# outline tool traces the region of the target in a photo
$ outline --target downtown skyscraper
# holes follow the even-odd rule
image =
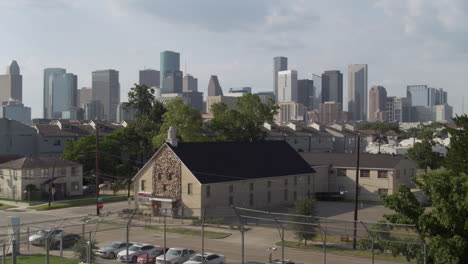
[[[182,80],[183,78],[182,73],[180,70],[180,54],[176,52],[170,51],[164,51],[160,53],[160,81],[161,93],[171,93],[178,92],[178,88],[173,86],[179,84],[179,77],[180,79],[180,90],[182,90]]]
[[[44,110],[43,114],[43,118],[48,119],[61,119],[63,112],[69,111],[77,107],[78,101],[77,80],[77,76],[71,73],[67,73],[65,68],[48,68],[44,70],[44,85],[43,90],[44,94],[43,101]]]
[[[273,91],[277,101],[278,99],[278,72],[282,71],[286,71],[288,67],[288,61],[286,57],[284,57],[278,56],[280,57],[274,57],[273,60]]]
[[[7,102],[11,99],[19,101],[22,101],[22,76],[20,73],[20,69],[18,64],[14,59],[7,67],[6,74],[0,76],[0,107],[2,102]]]
[[[386,89],[382,86],[374,86],[370,89],[369,94],[369,104],[368,121],[372,122],[376,122],[378,121],[382,122],[388,120],[387,103],[387,94]]]
[[[277,102],[297,102],[298,96],[298,84],[297,75],[298,77],[297,71],[293,70],[285,70],[287,71],[282,71],[278,72],[278,83],[277,98]]]
[[[348,104],[349,120],[367,120],[367,109],[368,105],[367,100],[368,92],[368,64],[353,64],[348,66]]]
[[[217,76],[216,75],[212,75],[210,78],[208,88],[208,96],[223,96],[223,92],[221,87]]]
[[[160,72],[156,70],[150,69],[139,70],[139,84],[141,85],[145,85],[148,87],[159,87],[160,85]]]
[[[101,108],[98,112],[102,113],[99,117],[104,120],[116,121],[117,117],[117,108],[120,102],[120,93],[119,72],[112,69],[102,70],[92,72],[92,102],[97,105]]]
[[[343,105],[343,75],[340,71],[336,70],[332,70],[326,71],[322,74],[322,103],[330,101],[334,101]]]

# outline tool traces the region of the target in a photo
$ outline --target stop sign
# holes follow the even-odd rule
[[[98,202],[98,208],[101,209],[103,208],[103,202],[101,201],[102,202]]]

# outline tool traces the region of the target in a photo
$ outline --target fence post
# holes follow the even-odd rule
[[[163,213],[164,211],[163,220],[164,227],[163,234],[163,243],[164,245],[163,246],[165,250],[166,246],[166,218],[167,208],[164,208]],[[166,263],[166,252],[164,255],[164,263]]]
[[[29,239],[30,235],[30,228],[28,224],[27,229],[27,236]],[[27,242],[27,247],[28,253],[30,250],[30,244],[28,240]]]
[[[426,244],[424,242],[423,244],[423,263],[426,264],[427,252]]]
[[[324,254],[323,259],[323,263],[326,264],[327,262],[327,255],[326,246],[327,246],[326,242],[327,238],[327,233],[325,229],[324,233],[323,246]]]
[[[375,258],[374,242],[374,241],[373,237],[371,241],[372,243],[371,242],[372,256],[372,264],[374,264]]]
[[[61,232],[60,241],[60,257],[63,257],[63,232]]]
[[[46,257],[46,264],[49,264],[49,245],[48,238],[46,238],[45,241]]]
[[[285,226],[281,225],[282,230],[281,235],[282,243],[281,248],[282,246],[282,263],[286,262],[285,261],[285,242],[284,231],[284,227]]]
[[[245,257],[245,251],[244,253],[245,247],[245,237],[243,236],[245,236],[244,232],[245,234],[244,224],[241,222],[241,252],[242,255],[241,256],[242,264],[246,263],[245,262],[244,255]]]
[[[4,242],[3,245],[3,251],[2,260],[2,264],[6,264],[6,247]]]
[[[16,261],[17,253],[18,255],[17,248],[18,244],[15,238],[14,240],[13,238],[12,243],[12,264],[16,264],[17,263]]]
[[[129,226],[130,222],[128,222],[126,226],[126,263],[128,264],[129,262],[128,258],[129,244],[129,228],[130,228]]]
[[[89,238],[88,249],[89,247],[88,262],[89,264],[91,263],[92,247],[92,231],[89,231]]]
[[[82,237],[86,236],[85,235],[85,225],[83,222],[82,227]]]
[[[204,210],[203,212],[202,210],[202,228],[201,226],[202,232],[202,243],[201,247],[202,263],[204,260],[204,234],[205,236],[204,232],[205,218]]]

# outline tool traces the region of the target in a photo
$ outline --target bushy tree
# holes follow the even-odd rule
[[[153,103],[155,99],[154,93],[155,91],[153,87],[148,87],[145,85],[141,85],[135,84],[130,90],[128,94],[128,102],[123,105],[127,109],[136,109],[138,117],[148,116],[151,112],[153,107]]]
[[[417,163],[418,168],[423,169],[427,171],[428,166],[431,170],[438,169],[442,165],[443,157],[440,153],[432,151],[432,147],[435,145],[433,141],[426,138],[421,141],[423,142],[416,142],[412,148],[408,150],[408,155],[410,159]]]
[[[87,238],[83,237],[82,237],[74,244],[73,248],[74,256],[85,263],[87,260],[88,252],[88,242]],[[92,240],[90,243],[91,247],[91,253],[90,258],[92,262],[96,259],[96,255],[95,251],[98,249],[96,240]]]
[[[278,110],[278,106],[271,100],[266,104],[263,104],[257,95],[248,94],[238,98],[237,97],[236,104],[237,109],[228,109],[224,103],[217,103],[212,106],[213,118],[208,124],[208,127],[215,133],[217,141],[254,141],[263,140],[266,136],[262,129],[264,122],[272,122],[274,117]]]
[[[297,223],[291,224],[291,227],[294,231],[296,238],[300,241],[304,241],[304,245],[307,246],[307,242],[313,239],[317,235],[318,231],[316,218],[315,201],[311,199],[302,199],[298,199],[295,203],[294,208],[290,213],[296,215],[291,217],[291,221]]]
[[[468,115],[464,115],[454,118],[454,122],[457,127],[453,128],[448,127],[447,131],[451,136],[450,141],[450,147],[448,148],[448,152],[444,162],[444,166],[449,169],[455,172],[463,172],[468,173]]]

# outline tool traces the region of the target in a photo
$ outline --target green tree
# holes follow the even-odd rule
[[[128,94],[128,102],[124,104],[124,107],[128,109],[136,109],[138,117],[148,116],[151,112],[153,107],[153,102],[155,99],[154,92],[155,92],[154,88],[148,87],[145,85],[141,85],[135,84],[133,86]]]
[[[83,172],[88,172],[94,170],[95,166],[95,141],[96,137],[91,135],[89,136],[85,136],[76,141],[68,141],[62,154],[62,158],[68,160],[77,162],[83,165]]]
[[[73,249],[74,255],[75,257],[84,262],[88,261],[87,260],[88,248],[88,241],[85,237],[81,237],[74,245],[72,249]],[[91,254],[90,258],[93,262],[96,258],[96,250],[98,249],[96,240],[92,240],[90,243],[91,247]]]
[[[208,123],[208,127],[215,133],[217,141],[254,141],[263,140],[266,136],[262,129],[264,122],[272,122],[274,117],[278,110],[278,106],[271,100],[266,104],[263,104],[257,95],[248,94],[238,98],[237,97],[236,104],[237,109],[228,109],[226,105],[222,103],[212,105],[213,119]]]
[[[163,118],[163,122],[161,126],[159,135],[158,135],[153,138],[153,146],[158,149],[165,141],[169,127],[174,126],[176,130],[177,138],[183,142],[188,142],[207,141],[206,137],[201,134],[202,118],[200,112],[196,109],[184,104],[181,98],[175,98],[167,103],[166,106],[167,112],[164,113]]]
[[[448,149],[447,155],[444,162],[444,165],[446,168],[458,173],[464,172],[467,173],[468,169],[468,115],[464,114],[466,115],[458,116],[453,119],[457,127],[453,128],[448,127],[447,130],[451,137],[450,147]]]
[[[398,133],[400,133],[401,132],[398,124],[396,123],[387,123],[379,122],[375,122],[373,123],[364,123],[359,125],[359,130],[377,130],[381,132],[382,133],[392,130]]]
[[[418,168],[426,170],[426,173],[428,167],[433,170],[441,167],[443,158],[441,154],[437,152],[433,152],[432,148],[434,145],[433,141],[426,138],[421,141],[423,142],[417,142],[412,148],[408,150],[408,155],[410,159],[417,163]]]
[[[307,242],[313,239],[317,234],[317,226],[315,205],[315,201],[311,199],[297,199],[294,208],[291,212],[294,216],[291,217],[291,221],[297,223],[291,224],[291,227],[294,231],[296,237],[300,242],[304,240],[304,245],[307,246]]]

